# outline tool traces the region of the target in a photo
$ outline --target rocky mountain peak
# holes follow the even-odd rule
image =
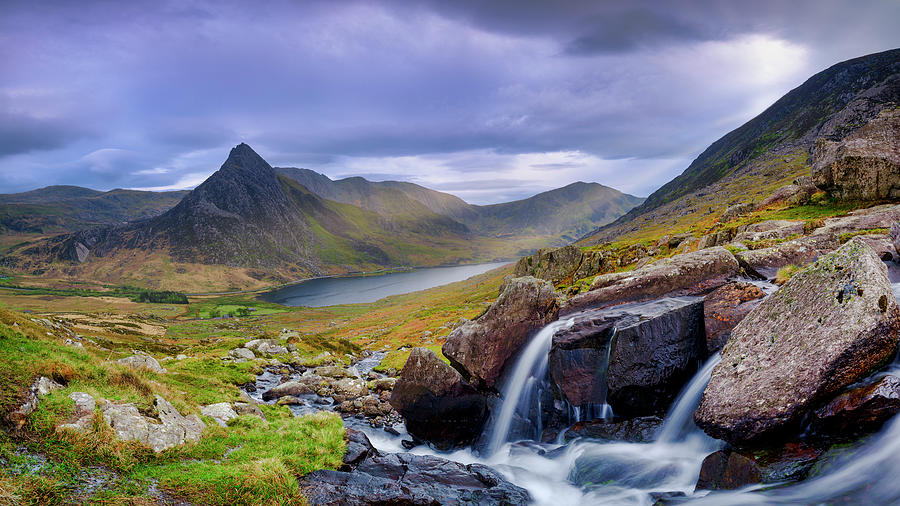
[[[272,167],[246,143],[240,143],[231,150],[228,157],[222,167],[234,167],[251,171],[273,171]]]

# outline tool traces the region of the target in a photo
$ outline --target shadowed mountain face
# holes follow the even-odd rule
[[[841,62],[815,75],[780,99],[762,113],[712,144],[681,174],[650,195],[645,202],[584,240],[589,243],[609,240],[644,224],[634,221],[640,216],[654,216],[654,211],[666,205],[698,193],[714,183],[738,177],[758,175],[770,169],[772,156],[810,155],[817,139],[840,140],[859,128],[885,108],[900,105],[900,48]]]

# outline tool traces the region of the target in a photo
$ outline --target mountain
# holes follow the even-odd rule
[[[647,198],[644,202],[610,224],[583,238],[583,244],[593,244],[651,228],[668,227],[676,230],[682,224],[700,219],[705,215],[717,213],[723,206],[758,199],[778,186],[810,172],[810,156],[818,139],[840,140],[855,131],[884,109],[900,105],[900,48],[841,62],[815,75],[777,101],[759,115],[715,142],[700,154],[682,174],[665,184]]]
[[[600,225],[608,223],[641,203],[642,199],[596,183],[575,182],[565,187],[545,192],[522,200],[485,206],[471,205],[452,195],[434,191],[412,183],[392,181],[372,182],[360,177],[332,180],[326,176],[307,169],[277,168],[277,172],[296,181],[321,197],[362,207],[383,215],[396,216],[398,206],[402,213],[408,211],[409,205],[397,206],[401,202],[414,201],[437,214],[453,218],[476,234],[494,237],[535,236],[547,237],[549,243],[558,244],[571,242]]]
[[[105,192],[74,186],[50,186],[44,188],[16,194],[0,194],[0,233],[22,233],[41,234],[70,232],[94,226],[119,223],[156,216],[176,205],[188,192],[184,191],[156,192],[117,189]]]

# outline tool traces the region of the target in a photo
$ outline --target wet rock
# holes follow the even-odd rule
[[[382,378],[371,381],[371,389],[377,392],[387,391],[391,391],[394,387],[396,383],[396,378]]]
[[[594,282],[590,291],[573,297],[564,303],[560,311],[560,315],[568,315],[583,309],[601,307],[627,302],[635,302],[655,299],[669,295],[695,295],[705,293],[718,287],[725,283],[727,278],[738,273],[739,269],[738,262],[732,254],[722,247],[713,247],[660,260],[644,267],[630,272],[615,273],[598,276]]]
[[[289,406],[294,405],[302,405],[303,401],[299,398],[291,395],[286,395],[278,398],[275,404],[280,406],[283,405]]]
[[[492,388],[508,360],[526,343],[532,334],[557,318],[558,304],[555,291],[550,283],[531,277],[521,277],[509,280],[502,286],[500,296],[481,317],[451,332],[442,348],[443,353],[460,372],[472,383],[481,388]]]
[[[821,258],[814,264],[795,275],[778,291],[759,304],[735,329],[722,351],[722,361],[716,366],[694,417],[698,425],[711,436],[734,443],[746,443],[793,430],[802,417],[813,407],[845,387],[862,379],[893,356],[897,348],[900,313],[890,285],[885,265],[863,241],[853,239],[836,251]]]
[[[266,416],[262,411],[257,404],[249,402],[234,402],[234,408],[235,412],[240,416],[248,415],[249,416],[254,416],[263,420],[267,420]]]
[[[704,320],[707,354],[711,355],[720,350],[727,340],[733,329],[759,302],[765,295],[762,290],[750,283],[742,282],[731,282],[713,291],[704,298]]]
[[[549,372],[554,389],[572,406],[585,407],[603,402],[604,395],[617,415],[630,416],[648,415],[664,411],[706,356],[703,319],[703,301],[696,298],[672,298],[646,303],[631,304],[598,310],[589,310],[571,315],[575,322],[570,328],[560,330],[554,335],[549,358]]]
[[[813,424],[817,431],[841,435],[861,434],[876,431],[889,419],[900,412],[900,377],[888,374],[872,383],[854,388],[838,396],[826,405],[815,411],[815,416]]]
[[[766,278],[773,278],[780,268],[789,265],[805,266],[824,254],[838,247],[838,241],[823,235],[812,235],[785,242],[770,247],[755,250],[741,251],[735,254],[742,267],[750,274]]]
[[[408,432],[415,437],[432,443],[439,448],[447,448],[468,444],[479,434],[487,416],[487,406],[485,398],[454,369],[442,361],[431,350],[414,347],[391,394],[390,403],[405,419]]]
[[[379,456],[380,454],[372,445],[370,441],[364,432],[348,428],[345,432],[345,438],[347,441],[347,445],[343,460],[343,464],[340,470],[347,472],[351,471],[366,459]]]
[[[310,385],[310,383],[291,380],[278,385],[263,393],[262,398],[267,401],[280,398],[286,396],[298,396],[313,393],[314,389]]]
[[[813,156],[812,177],[816,186],[846,200],[877,200],[900,197],[900,111],[886,109],[866,124],[840,141],[818,139]]]
[[[339,395],[347,399],[353,399],[364,396],[368,394],[368,390],[363,380],[354,378],[345,378],[335,382],[333,385],[333,391],[335,395]]]
[[[313,373],[319,376],[324,377],[337,379],[346,378],[355,378],[356,376],[346,369],[338,366],[325,366],[314,369]]]
[[[728,207],[720,216],[718,221],[721,223],[726,223],[733,220],[742,215],[748,214],[754,211],[756,207],[753,203],[740,203]]]
[[[783,445],[754,451],[750,451],[728,448],[714,452],[704,459],[696,487],[699,490],[731,490],[758,483],[768,484],[791,480],[800,480],[806,478],[812,468],[823,453],[823,449],[800,442],[793,442]]]
[[[287,348],[278,344],[278,341],[271,339],[254,339],[244,344],[244,348],[248,349],[260,355],[265,356],[279,355],[288,353]]]
[[[229,351],[228,355],[232,358],[236,359],[253,360],[256,358],[255,354],[250,349],[244,348],[237,348]]]
[[[563,436],[567,442],[577,438],[589,438],[631,442],[636,443],[652,442],[664,420],[656,416],[643,416],[621,421],[614,421],[610,422],[599,420],[576,423],[565,432]]]
[[[168,371],[163,368],[155,358],[143,352],[136,352],[136,354],[131,356],[119,359],[118,363],[126,365],[136,369],[143,369],[158,373],[165,373]]]
[[[530,276],[549,281],[555,285],[572,276],[582,263],[582,254],[581,249],[575,246],[570,245],[560,248],[546,248],[538,250],[534,255],[523,257],[517,263],[513,272],[516,277]]]
[[[750,459],[738,453],[721,451],[717,451],[707,456],[702,463],[700,474],[696,488],[702,490],[730,490],[740,488],[752,484],[760,483],[762,479],[762,474],[756,464]]]
[[[233,410],[230,403],[224,402],[222,403],[213,404],[205,406],[201,406],[200,410],[202,415],[210,417],[214,419],[216,423],[223,427],[227,426],[227,422],[232,419],[237,418],[238,414]]]
[[[312,472],[300,479],[300,485],[310,505],[376,505],[393,504],[416,505],[453,504],[466,505],[504,505],[529,503],[531,499],[526,491],[506,481],[500,474],[488,467],[480,464],[464,465],[433,456],[401,453],[383,455],[367,456],[350,472],[324,470]]]

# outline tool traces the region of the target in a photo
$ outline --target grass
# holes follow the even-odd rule
[[[776,274],[775,281],[776,285],[782,285],[786,283],[796,274],[802,270],[801,267],[794,264],[790,264],[779,269]]]
[[[856,236],[863,235],[885,235],[889,233],[889,230],[886,228],[875,228],[871,229],[868,229],[844,233],[839,236],[839,243],[843,244],[847,242],[851,239]]]

